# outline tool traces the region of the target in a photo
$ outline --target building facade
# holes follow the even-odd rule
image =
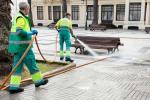
[[[99,0],[98,17],[99,24],[100,23],[104,23],[108,21],[112,23],[118,27],[124,27],[122,28],[127,29],[130,27],[138,27],[139,29],[143,29],[148,26],[150,26],[150,0]],[[37,23],[42,23],[43,25],[47,25],[51,23],[52,22],[56,21],[61,18],[62,18],[62,0],[32,0],[32,6],[33,20],[35,25],[39,24]],[[86,0],[67,0],[67,11],[72,14],[72,18],[73,24],[78,24],[79,27],[85,27],[86,17],[87,15],[87,21],[88,25],[92,23],[93,15],[93,0],[87,0],[87,5],[86,4]],[[87,10],[86,9],[87,6]]]

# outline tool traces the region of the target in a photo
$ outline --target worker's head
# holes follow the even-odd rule
[[[66,13],[65,15],[69,20],[71,18],[71,14],[70,13]]]
[[[21,2],[20,1],[19,6],[20,11],[21,11],[26,15],[30,14],[29,13],[29,10],[30,8],[28,3],[26,2]]]

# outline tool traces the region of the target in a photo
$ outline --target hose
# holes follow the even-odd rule
[[[16,70],[25,57],[32,46],[32,45],[35,39],[35,41],[36,45],[39,52],[41,56],[45,62],[48,62],[43,55],[38,44],[37,38],[38,37],[34,36],[31,42],[26,50],[22,56],[19,61],[16,65],[8,76],[2,81],[2,85],[0,86],[0,90],[4,90],[6,88],[4,87],[7,82],[10,78],[11,76]],[[57,52],[57,45],[58,41],[57,43],[58,33],[56,36],[56,46],[55,50],[56,48],[55,52],[56,50],[55,54],[55,58],[56,60]]]
[[[41,56],[45,62],[50,62],[50,61],[46,60],[46,58],[43,55],[40,49],[37,38],[35,38],[36,45],[39,52]],[[56,56],[57,56],[57,44],[58,44],[58,41],[57,42],[58,34],[56,35],[56,40],[55,40],[56,45],[55,45],[55,56],[54,56],[54,62],[56,60]],[[51,62],[52,62],[52,61]]]
[[[36,37],[35,36],[35,40],[37,48],[41,56],[45,62],[48,62],[43,55],[39,47],[38,42]]]
[[[32,46],[34,40],[35,40],[38,50],[41,56],[45,62],[48,62],[43,55],[39,47],[38,42],[36,36],[34,36],[31,42],[28,47],[19,61],[11,72],[8,76],[8,77],[5,78],[0,88],[0,90],[4,90],[8,87],[5,87],[5,85],[8,80],[18,67],[23,60],[26,55]],[[54,77],[56,75],[58,75],[68,71],[72,69],[79,68],[83,66],[91,64],[97,62],[102,61],[110,57],[112,56],[110,56],[108,57],[106,57],[92,61],[78,66],[72,68],[66,69],[57,73],[54,73]],[[55,50],[56,50],[55,58],[56,58],[57,52],[57,46],[58,40],[57,42],[58,35],[57,33],[56,38],[56,46]],[[45,77],[53,76],[52,74],[48,75]]]

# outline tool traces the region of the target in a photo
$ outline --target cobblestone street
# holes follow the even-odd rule
[[[121,41],[124,45],[119,47],[119,51],[111,54],[108,54],[106,50],[95,50],[100,57],[111,56],[111,57],[102,61],[81,67],[51,78],[49,78],[49,83],[45,86],[39,88],[35,88],[33,84],[25,87],[25,91],[22,93],[14,94],[10,94],[6,91],[0,91],[0,100],[150,100],[150,38],[150,34],[146,34],[144,31],[122,30],[108,30],[104,32],[98,31],[86,31],[82,29],[75,29],[74,32],[77,35],[99,36],[120,37]],[[59,61],[58,55],[55,59],[56,39],[56,35],[58,33],[54,30],[50,30],[46,28],[37,28],[39,31],[38,41],[40,45],[41,50],[47,59]],[[77,65],[78,66],[85,63],[92,61],[97,59],[89,55],[84,55],[74,54],[74,47],[71,50],[73,54],[72,57]],[[35,53],[37,59],[41,59],[37,50],[36,46],[34,46],[33,50]],[[57,49],[58,50],[59,46]]]

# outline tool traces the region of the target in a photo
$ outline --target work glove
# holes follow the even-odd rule
[[[60,29],[57,29],[57,32],[60,32]]]
[[[35,35],[36,34],[37,36],[38,32],[35,30],[31,30],[33,31],[27,32],[27,35]]]
[[[37,36],[38,32],[37,30],[31,30],[31,31],[33,34],[34,36],[36,34]]]
[[[26,33],[28,34],[26,35],[33,35],[33,32],[31,31]]]
[[[76,40],[78,38],[74,35],[71,36]]]

